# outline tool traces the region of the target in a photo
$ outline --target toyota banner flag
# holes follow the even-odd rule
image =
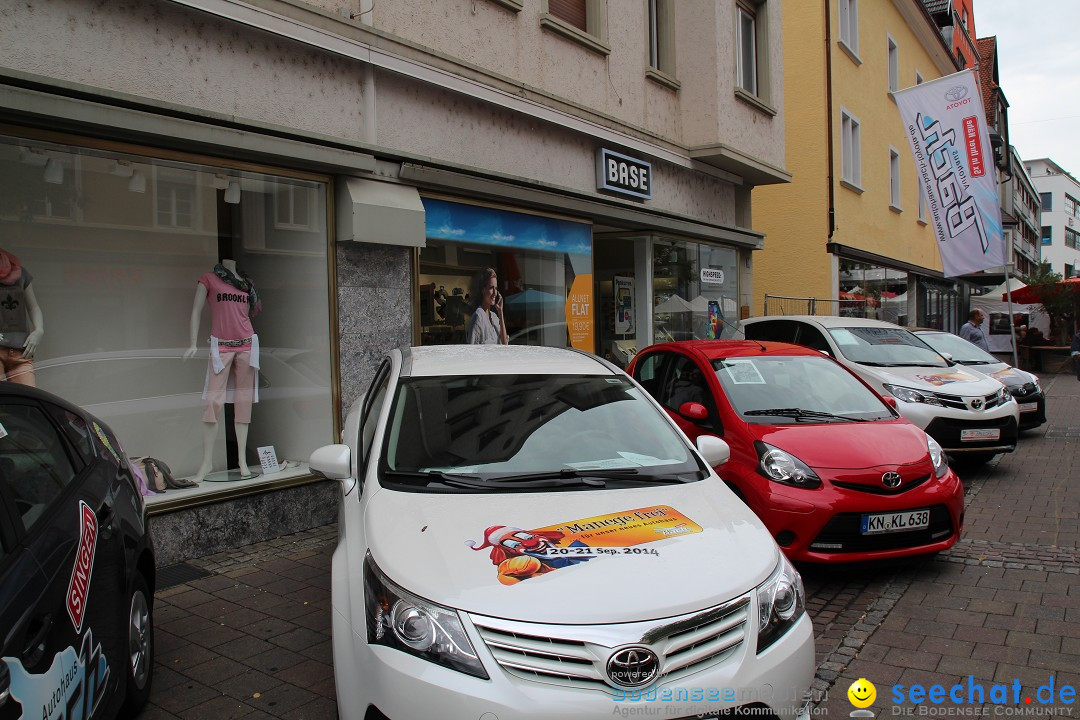
[[[981,96],[973,70],[968,70],[900,90],[895,96],[916,163],[919,184],[926,200],[929,217],[937,238],[945,276],[950,277],[1005,266],[1006,257],[993,153],[989,140]]]

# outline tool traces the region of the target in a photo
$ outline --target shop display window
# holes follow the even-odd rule
[[[0,304],[3,308],[0,348],[6,381],[29,382],[84,407],[110,425],[128,456],[157,459],[171,479],[162,492],[147,495],[149,505],[268,484],[307,475],[307,458],[314,449],[334,440],[334,409],[332,397],[326,179],[207,165],[170,155],[168,159],[117,146],[86,146],[0,135]],[[204,389],[216,387],[218,358],[226,385],[221,412],[209,423]],[[209,337],[219,335],[215,354]],[[245,385],[254,402],[246,404]]]
[[[882,320],[904,326],[908,325],[908,276],[907,272],[849,260],[841,259],[839,278],[839,315],[849,317],[862,317]]]
[[[738,282],[737,253],[734,249],[676,240],[659,239],[653,242],[653,342],[696,339],[719,339],[732,337],[738,322]]]
[[[593,351],[592,252],[590,225],[580,222],[424,197],[428,240],[418,259],[420,345],[465,343],[476,303],[475,283],[485,267],[495,269],[504,305],[504,317],[510,344],[573,347]]]

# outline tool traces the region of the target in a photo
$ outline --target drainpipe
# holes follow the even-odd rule
[[[831,0],[824,0],[826,84],[827,170],[828,196],[828,239],[832,240],[835,230],[834,170],[834,146],[833,113],[832,78],[831,20]]]

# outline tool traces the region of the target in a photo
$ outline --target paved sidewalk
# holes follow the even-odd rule
[[[1064,684],[1080,687],[1080,551],[1077,546],[1080,494],[1080,385],[1072,375],[1056,375],[1043,378],[1048,397],[1048,424],[1025,434],[1017,450],[982,468],[961,473],[967,490],[966,535],[952,550],[934,559],[833,567],[801,566],[808,592],[808,608],[814,620],[819,665],[815,685],[819,714],[846,718],[853,709],[846,696],[848,685],[863,676],[877,686],[877,700],[871,708],[879,718],[895,716],[892,685],[951,685],[968,679],[984,685],[1022,683],[1020,711],[1036,711],[1022,701],[1053,676],[1056,690]],[[157,663],[151,700],[141,719],[281,718],[291,720],[323,720],[335,717],[330,624],[330,560],[337,529],[332,525],[192,561],[183,568],[206,575],[158,591],[156,599]],[[986,707],[989,715],[1002,716],[1001,708]]]

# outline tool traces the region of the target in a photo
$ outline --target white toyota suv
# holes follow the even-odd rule
[[[311,455],[311,468],[341,483],[339,541],[332,560],[333,646],[339,717],[348,720],[437,718],[573,719],[645,714],[674,718],[708,716],[740,708],[789,720],[807,720],[805,698],[814,674],[814,643],[801,580],[762,524],[710,468],[727,460],[729,449],[720,438],[702,436],[695,448],[640,386],[611,364],[586,353],[542,347],[437,346],[392,351],[378,370],[366,395],[348,413],[342,444],[320,448]]]
[[[1017,442],[1019,409],[1007,388],[998,380],[944,358],[909,330],[888,322],[870,319],[829,316],[768,316],[741,321],[741,329],[746,339],[790,342],[807,346],[828,354],[855,372],[886,397],[895,398],[898,411],[934,438],[950,456],[961,456],[970,461],[988,460],[996,453],[1013,451]]]

